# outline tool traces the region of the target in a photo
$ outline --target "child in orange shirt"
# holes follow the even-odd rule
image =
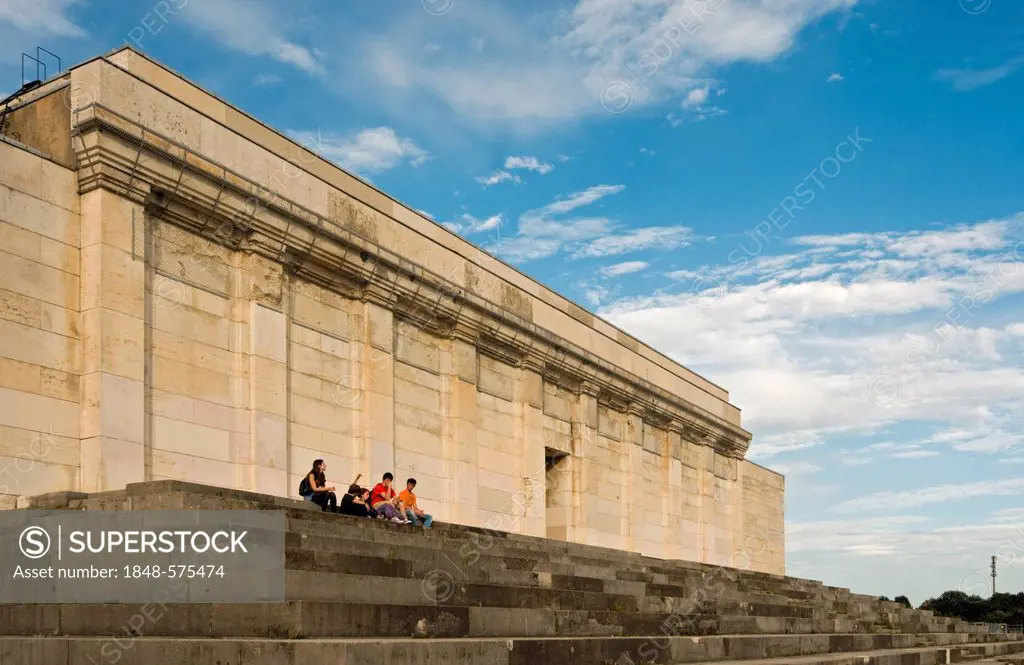
[[[408,478],[406,488],[399,495],[399,500],[403,503],[406,508],[406,516],[413,526],[419,526],[421,520],[424,529],[430,528],[432,524],[432,515],[425,513],[419,509],[414,491],[417,481],[413,478]]]

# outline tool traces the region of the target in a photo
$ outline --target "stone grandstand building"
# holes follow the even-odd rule
[[[325,458],[332,483],[376,482],[385,471],[417,478],[420,501],[439,520],[677,559],[784,573],[783,477],[744,459],[751,438],[728,392],[140,53],[125,48],[84,63],[16,97],[0,115],[0,507],[14,507],[19,497],[64,490],[101,492],[153,480],[179,480],[290,497],[314,458]]]

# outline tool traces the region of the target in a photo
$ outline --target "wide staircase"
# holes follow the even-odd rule
[[[988,633],[987,629],[813,581],[680,561],[666,561],[627,552],[435,522],[432,530],[323,513],[303,501],[177,482],[163,481],[130,485],[123,491],[94,494],[63,493],[39,496],[22,503],[22,508],[87,510],[226,509],[278,510],[287,512],[285,604],[169,604],[143,623],[139,604],[0,605],[0,665],[176,664],[203,665],[349,665],[471,663],[475,665],[620,665],[648,663],[787,663],[843,665],[927,665],[968,661],[1015,662],[1024,652],[1024,635]]]

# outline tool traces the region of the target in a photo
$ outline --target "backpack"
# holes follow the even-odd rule
[[[313,490],[310,484],[309,479],[309,474],[306,474],[300,482],[298,492],[300,496],[304,496],[313,493]]]

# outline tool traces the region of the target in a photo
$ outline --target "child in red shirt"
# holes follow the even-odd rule
[[[384,518],[396,523],[408,524],[409,520],[405,518],[406,508],[397,497],[392,487],[393,475],[389,472],[384,474],[382,481],[372,489],[370,500],[371,507],[380,513]]]

